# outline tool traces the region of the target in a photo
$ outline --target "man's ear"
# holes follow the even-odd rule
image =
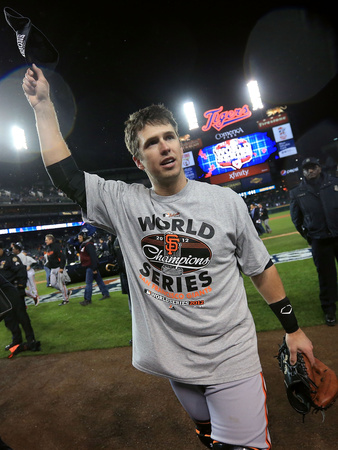
[[[145,168],[140,159],[139,159],[134,156],[133,158],[132,158],[135,164],[139,169],[144,171],[145,169]]]

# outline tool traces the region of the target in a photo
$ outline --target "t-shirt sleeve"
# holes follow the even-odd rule
[[[236,245],[236,257],[241,271],[247,276],[254,276],[263,272],[270,259],[270,256],[263,242],[259,236],[254,226],[243,200],[239,199],[235,205],[238,223],[238,233]]]
[[[123,183],[110,180],[108,181],[96,175],[89,174],[85,172],[86,201],[87,209],[82,211],[83,219],[84,221],[109,232],[109,233],[116,234],[114,219],[118,213],[118,206],[120,198],[123,196]]]

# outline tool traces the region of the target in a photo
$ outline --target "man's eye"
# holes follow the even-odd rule
[[[146,146],[147,147],[149,147],[153,145],[156,145],[157,141],[155,140],[152,140],[148,141],[148,142]]]

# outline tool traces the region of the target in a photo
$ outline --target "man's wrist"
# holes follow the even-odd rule
[[[289,299],[286,296],[285,298],[277,302],[269,304],[270,307],[276,316],[279,320],[285,331],[289,334],[294,332],[298,330],[299,326],[291,304]]]
[[[46,98],[41,100],[33,107],[33,108],[36,119],[44,119],[53,118],[53,121],[56,116],[56,113],[55,108],[53,103],[49,97]]]

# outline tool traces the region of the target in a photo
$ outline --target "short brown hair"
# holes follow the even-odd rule
[[[169,124],[173,126],[175,132],[179,137],[177,123],[171,111],[169,111],[162,103],[157,105],[152,105],[142,109],[130,115],[128,119],[125,123],[125,141],[128,151],[134,156],[139,156],[139,146],[138,133],[147,125],[156,125]]]

